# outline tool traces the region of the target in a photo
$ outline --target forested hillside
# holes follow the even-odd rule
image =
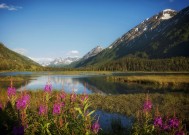
[[[0,70],[17,70],[22,71],[29,70],[34,71],[41,70],[42,68],[39,64],[26,57],[11,50],[6,47],[1,43],[0,44]]]

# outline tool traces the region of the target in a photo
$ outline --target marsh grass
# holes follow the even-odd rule
[[[50,74],[56,74],[61,75],[59,74],[66,75],[110,75],[113,73],[109,71],[78,71],[74,70],[76,71],[58,71],[54,72],[56,71],[50,72],[47,73]]]
[[[115,113],[119,113],[128,116],[136,116],[139,109],[142,109],[143,103],[145,99],[146,94],[139,94],[111,95],[106,96],[102,95],[95,94],[89,96],[90,101],[92,104],[91,108],[92,107],[94,109],[100,109],[108,112]],[[153,94],[149,94],[149,96],[151,99],[153,103],[153,108],[156,108],[158,105],[159,111],[163,114],[170,114],[175,110],[178,115],[185,121],[189,124],[189,98],[189,94],[170,94],[172,93],[164,94],[155,93]]]
[[[176,86],[189,85],[189,76],[187,75],[145,75],[141,76],[139,75],[137,76],[117,76],[107,77],[107,80],[118,82],[125,82],[130,83],[128,82],[143,84],[151,84],[165,86]]]
[[[5,77],[0,77],[0,82],[3,81],[4,82],[5,81],[10,82],[11,78],[14,82],[17,81],[25,81],[26,77],[25,78],[21,77],[13,76],[15,77],[7,76]]]

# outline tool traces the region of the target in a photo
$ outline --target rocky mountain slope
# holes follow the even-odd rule
[[[85,60],[94,56],[101,52],[103,49],[102,47],[98,46],[94,48],[85,55],[84,55],[82,59]]]
[[[189,18],[189,6],[179,12],[174,11],[176,10],[167,9],[145,20],[119,38],[108,47],[95,56],[82,61],[82,62],[76,64],[75,67],[96,66],[102,65],[106,63],[114,61],[124,57],[137,57],[151,59],[161,59],[174,57],[178,57],[182,56],[187,57],[189,56]]]
[[[97,55],[104,50],[103,49],[101,46],[98,46],[94,48],[85,55],[78,61],[74,62],[69,66],[72,67],[78,67],[85,63],[86,61],[90,61],[90,59],[91,59]]]

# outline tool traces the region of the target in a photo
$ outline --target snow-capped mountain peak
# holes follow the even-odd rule
[[[64,58],[58,57],[60,58],[57,58],[51,62],[48,66],[62,66],[71,64],[71,63],[79,60],[81,58],[77,57],[70,57]]]
[[[140,35],[149,31],[151,31],[157,27],[162,21],[167,20],[171,18],[177,14],[177,11],[170,9],[166,9],[162,11],[155,15],[151,17],[146,19],[132,29],[126,33],[121,37],[119,38],[108,47],[108,49],[111,49],[115,47],[121,43],[122,42],[124,42],[126,44],[130,42],[131,43],[130,41],[133,40],[133,43],[135,38],[140,36]],[[129,44],[127,45],[131,47],[131,44]],[[147,38],[147,34],[145,37]]]
[[[177,11],[170,9],[166,9],[164,10],[162,11],[164,12],[168,12],[166,11],[175,12]]]
[[[176,14],[174,13],[178,13],[174,10],[170,9],[166,9],[161,12],[163,13],[161,18],[162,20],[166,20],[171,18]]]
[[[98,46],[94,48],[85,55],[83,57],[84,61],[85,60],[96,55],[102,51],[104,49],[100,46]]]

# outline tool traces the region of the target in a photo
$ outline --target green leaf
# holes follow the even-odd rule
[[[81,108],[75,107],[74,109],[79,112],[79,114],[83,117],[84,117],[83,112],[82,114]]]
[[[84,114],[86,111],[90,105],[89,104],[85,104],[84,109]]]
[[[92,111],[88,114],[86,115],[88,116],[92,115],[95,111],[94,109],[93,111]]]

